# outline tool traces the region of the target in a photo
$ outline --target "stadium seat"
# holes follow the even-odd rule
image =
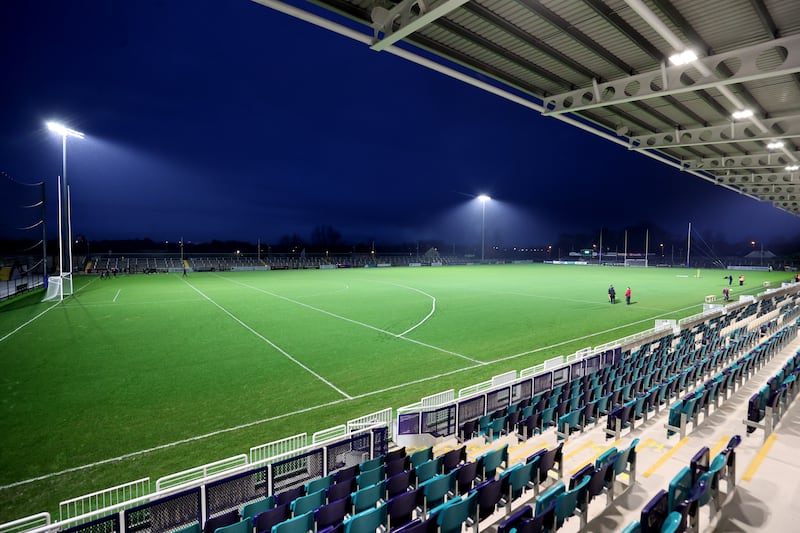
[[[271,495],[259,501],[249,503],[243,506],[240,512],[241,518],[253,518],[260,513],[273,508],[274,506],[274,497]]]
[[[208,518],[203,527],[203,533],[214,533],[216,529],[236,523],[240,521],[239,510],[232,510],[216,516]]]
[[[314,520],[318,529],[321,529],[343,523],[344,518],[349,514],[351,507],[351,502],[349,496],[348,497],[333,501],[317,508],[314,512]]]
[[[374,533],[379,528],[385,528],[387,523],[387,509],[385,505],[366,510],[356,514],[344,520],[344,533]],[[283,533],[281,532],[273,532],[276,533]]]
[[[308,533],[314,531],[314,526],[313,513],[309,512],[286,520],[272,527],[271,533]]]
[[[418,488],[411,491],[402,493],[388,499],[386,503],[389,525],[392,529],[403,526],[413,520],[415,512],[423,507],[424,503],[424,493],[422,488]]]

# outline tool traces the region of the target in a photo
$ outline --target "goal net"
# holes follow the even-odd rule
[[[64,276],[52,276],[48,277],[48,283],[45,296],[42,301],[49,301],[62,300],[66,296],[73,294],[73,281],[70,274]]]
[[[626,258],[624,263],[626,267],[647,267],[647,260],[645,259],[632,259]]]

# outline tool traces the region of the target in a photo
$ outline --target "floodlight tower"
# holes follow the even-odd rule
[[[61,202],[59,205],[59,239],[60,263],[60,273],[63,278],[64,273],[71,274],[72,270],[72,244],[71,221],[71,212],[66,170],[67,148],[67,137],[72,137],[80,139],[84,139],[84,134],[63,125],[59,123],[50,121],[46,124],[49,130],[54,132],[62,137],[62,182],[60,186],[61,193]],[[68,249],[66,258],[68,269],[65,273],[64,265],[64,252],[62,236],[62,219],[66,215],[67,237]]]
[[[482,194],[477,197],[482,203],[482,214],[481,237],[481,262],[483,262],[485,258],[485,214],[486,202],[492,199],[488,195]]]

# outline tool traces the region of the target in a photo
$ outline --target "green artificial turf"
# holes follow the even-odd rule
[[[252,447],[303,432],[311,433],[387,407],[397,408],[443,390],[464,388],[504,372],[531,367],[549,358],[607,342],[653,327],[655,319],[684,317],[700,312],[706,294],[721,295],[726,271],[675,269],[525,265],[426,268],[394,268],[212,273],[119,276],[111,279],[75,278],[76,294],[60,303],[41,303],[42,292],[19,297],[0,305],[0,450],[0,523],[46,510],[56,515],[59,501],[149,476],[153,482],[161,476],[248,451]],[[747,284],[741,288],[734,282],[732,298],[763,291],[763,280],[777,285],[792,278],[788,273],[746,272]],[[616,286],[618,305],[609,305],[606,291],[610,282]],[[624,305],[625,286],[633,287],[633,305]]]

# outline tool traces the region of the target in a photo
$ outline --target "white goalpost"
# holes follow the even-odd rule
[[[49,276],[46,293],[42,301],[46,301],[63,300],[65,296],[73,295],[73,281],[70,273],[63,276]]]

